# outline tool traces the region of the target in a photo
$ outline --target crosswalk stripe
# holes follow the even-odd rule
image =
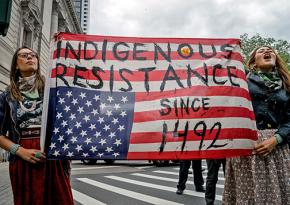
[[[86,170],[100,169],[107,168],[112,168],[121,167],[119,166],[95,166],[93,167],[76,168],[72,168],[71,170],[73,171]]]
[[[168,204],[169,205],[182,205],[182,204],[175,202],[154,197],[136,192],[131,191],[121,188],[103,183],[93,180],[86,178],[77,178],[78,180],[91,185],[113,192],[129,197],[142,201],[153,204],[160,205]]]
[[[176,191],[176,188],[164,186],[162,185],[158,185],[150,183],[138,181],[116,176],[106,176],[104,177],[120,181],[137,185],[153,188],[167,191],[174,192]],[[194,196],[200,197],[204,198],[204,193],[197,192],[193,191],[186,190],[184,193],[184,194]],[[216,199],[221,201],[222,197],[223,196],[217,195],[216,194]]]
[[[84,205],[93,205],[91,204],[98,205],[108,205],[91,197],[84,194],[73,189],[72,188],[73,199],[78,202]]]
[[[177,172],[173,172],[165,171],[157,170],[152,172],[165,174],[174,175],[179,175],[179,173]],[[218,177],[218,180],[224,181],[226,179],[223,177]]]
[[[142,177],[147,178],[160,180],[164,181],[175,182],[177,183],[178,179],[167,178],[165,177],[161,177],[150,175],[139,173],[132,173],[131,175]],[[218,184],[216,184],[216,187],[219,188],[224,188],[224,185]],[[195,184],[192,181],[188,181],[185,183],[190,184]]]

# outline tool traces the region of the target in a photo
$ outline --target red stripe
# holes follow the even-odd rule
[[[55,38],[55,40],[64,40],[85,41],[94,41],[96,42],[101,41],[101,42],[106,39],[109,42],[118,42],[139,43],[169,43],[167,42],[179,44],[183,43],[194,44],[212,45],[210,44],[218,45],[231,44],[235,44],[240,45],[240,39],[218,39],[196,38],[154,38],[134,37],[130,37],[110,36],[90,35],[65,33],[61,32],[63,33],[58,33],[58,34]]]
[[[135,102],[158,100],[164,98],[180,97],[185,96],[203,96],[207,97],[214,96],[224,96],[226,97],[231,96],[242,97],[251,100],[250,96],[247,90],[242,88],[229,86],[208,86],[210,87],[202,86],[194,86],[190,88],[177,89],[173,91],[167,91],[159,92],[161,91],[149,92],[150,93],[144,92],[139,92],[135,93]]]
[[[219,134],[218,139],[218,140],[231,139],[246,139],[257,140],[257,132],[258,131],[249,129],[243,128],[222,128]],[[162,132],[148,132],[144,133],[131,133],[130,140],[130,144],[154,143],[157,143],[162,141]],[[173,132],[168,132],[166,135],[166,142],[182,142],[184,139],[184,137],[175,137],[173,136]],[[192,141],[200,141],[202,137],[196,136],[196,135],[193,130],[189,130],[187,136],[187,142]],[[218,130],[213,130],[211,134],[209,129],[206,131],[204,140],[212,140],[216,137],[217,131]],[[184,133],[184,131],[178,131],[180,135]]]
[[[159,120],[183,119],[214,118],[231,117],[238,117],[247,118],[255,121],[255,117],[253,112],[246,108],[242,107],[211,107],[207,110],[203,109],[201,103],[202,102],[198,102],[195,107],[195,109],[198,109],[198,105],[200,107],[198,111],[194,111],[190,106],[190,102],[189,105],[188,114],[187,114],[185,109],[178,108],[177,110],[174,109],[172,104],[170,113],[162,116],[160,112],[162,110],[156,110],[139,112],[135,112],[134,115],[134,123],[138,123],[143,122]],[[168,112],[168,108],[164,108],[164,112]],[[179,113],[178,114],[177,116],[175,112]]]
[[[176,51],[172,51],[170,56],[172,61],[175,60],[205,60],[209,58],[202,57],[196,50],[194,53],[190,58],[186,59],[181,57]],[[152,51],[147,51],[141,54],[138,54],[138,57],[146,57],[147,62],[148,60],[153,61],[154,59],[154,52]],[[237,60],[242,62],[244,60],[243,59],[240,53],[233,52],[231,56],[230,60]],[[217,52],[217,54],[211,58],[218,58],[223,59],[229,54],[226,52]],[[114,55],[112,51],[107,51],[106,54],[106,60],[117,60]],[[87,58],[93,57],[95,55],[95,51],[91,50],[87,50],[86,53]],[[127,61],[133,60],[133,54],[132,50],[128,50],[128,56]],[[69,49],[68,55],[66,59],[77,59]],[[94,60],[100,60],[102,59],[101,52],[99,51],[95,57]],[[63,47],[60,51],[60,57],[65,57],[65,50]],[[84,59],[84,50],[80,50],[80,59]],[[161,56],[158,52],[158,61],[163,60],[165,60],[162,55]],[[53,54],[53,59],[57,59],[57,50],[55,50]],[[208,55],[210,55],[213,53],[209,52],[204,54]],[[121,58],[122,57],[126,56],[124,54],[120,54]],[[78,54],[78,50],[79,49],[75,48],[76,53]]]
[[[136,81],[144,81],[145,77],[144,73],[140,71],[132,71],[132,74],[126,73],[128,72],[123,72],[123,76],[131,82]],[[166,70],[154,70],[149,73],[149,80],[152,81],[162,81],[166,73]],[[77,75],[85,79],[90,80],[97,80],[97,77],[92,74],[92,72],[91,68],[86,68],[89,70],[85,71],[82,71],[78,70]],[[181,68],[174,68],[177,76],[181,79],[179,80],[187,79],[187,68],[179,69]],[[56,74],[62,75],[64,72],[64,70],[62,66],[58,66],[57,68],[52,68],[51,78],[56,78]],[[218,77],[227,77],[228,75],[228,71],[225,67],[221,69],[216,69],[216,73],[215,76]],[[244,72],[238,69],[234,70],[232,68],[231,73],[235,75],[239,78],[245,80],[246,80],[246,76]],[[105,72],[98,72],[98,74],[102,80],[110,80],[110,72],[109,70],[105,70]],[[67,70],[64,76],[69,77],[74,77],[75,75],[75,69],[71,67],[67,67]],[[115,68],[114,72],[113,73],[114,77],[114,81],[123,81],[119,73],[119,68]],[[205,76],[204,68],[198,67],[200,68],[194,68],[194,70],[200,74],[200,75]],[[207,68],[209,76],[213,76],[213,67],[209,66]],[[104,69],[109,69],[107,68],[101,68]],[[194,76],[194,74],[190,75]]]
[[[252,149],[230,149],[228,150],[215,150],[195,151],[187,151],[182,153],[178,151],[166,152],[161,153],[157,152],[129,152],[127,156],[127,159],[134,160],[136,159],[141,160],[146,160],[150,159],[152,160],[156,159],[169,160],[190,159],[217,159],[233,157],[238,156],[245,156],[252,155]]]

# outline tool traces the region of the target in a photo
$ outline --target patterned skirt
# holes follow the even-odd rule
[[[57,160],[47,160],[42,163],[33,164],[16,157],[16,159],[9,164],[9,169],[10,177],[15,205],[21,205],[25,204],[30,205],[73,205],[73,199],[70,182],[70,177],[68,172],[66,171],[68,166],[70,166],[69,162],[64,160],[63,161]],[[38,137],[20,139],[20,145],[25,148],[32,149],[40,149],[40,138]]]
[[[222,204],[227,205],[290,205],[290,151],[288,145],[284,145],[282,146],[277,146],[270,154],[265,157],[256,155],[245,157],[231,158],[227,159],[226,170],[226,178]],[[273,136],[276,130],[260,130],[258,134],[258,140],[262,141]]]

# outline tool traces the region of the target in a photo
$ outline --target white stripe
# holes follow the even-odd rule
[[[81,43],[81,50],[85,49],[84,48],[84,42],[86,41],[70,40],[62,40],[61,48],[65,49],[66,47],[66,42],[69,42],[73,48],[77,51],[78,51],[79,43]],[[150,43],[144,43],[144,46],[137,46],[138,50],[154,51],[154,42]],[[129,47],[129,48],[122,45],[118,46],[116,50],[121,51],[133,50],[134,45],[135,44],[130,42],[126,42]],[[119,41],[114,42],[108,41],[107,44],[107,51],[112,51],[115,44],[124,40],[120,39]],[[170,43],[170,39],[167,40],[170,44],[171,52],[175,52],[178,50],[178,46],[182,43],[179,44],[175,43]],[[101,55],[103,42],[104,41],[92,41],[97,44],[98,54],[96,55]],[[202,43],[203,52],[208,52],[212,53],[212,47],[209,45],[203,45]],[[158,40],[156,40],[156,44],[160,47],[161,47],[163,51],[167,51],[167,43],[158,43]],[[197,44],[193,44],[189,43],[192,48],[194,53],[198,53],[199,51],[199,45]],[[232,52],[239,52],[241,47],[237,44],[230,44],[233,48]],[[221,52],[221,46],[223,45],[214,45],[216,52]],[[87,44],[87,50],[95,50],[95,47],[90,44]],[[208,42],[211,42],[211,39],[208,39]],[[55,43],[55,47],[56,49],[56,45]],[[106,37],[103,38],[106,39]],[[142,54],[139,55],[142,56]]]
[[[166,174],[173,175],[177,175],[178,177],[179,173],[177,172],[171,172],[167,171],[155,170],[157,171],[152,171],[156,173]],[[218,180],[225,181],[225,178],[223,177],[218,177]]]
[[[162,181],[175,182],[177,183],[178,181],[178,179],[174,179],[165,177],[161,177],[150,175],[138,173],[132,173],[134,174],[130,174],[132,175],[146,178],[160,180]],[[224,188],[224,185],[218,184],[216,184],[216,187],[220,188]],[[188,180],[186,183],[187,184],[194,184],[193,181]]]
[[[52,68],[55,68],[58,63],[64,64],[68,67],[75,67],[75,65],[86,67],[89,70],[91,70],[93,66],[97,66],[101,68],[106,71],[110,70],[112,64],[116,71],[121,68],[125,68],[131,71],[136,71],[141,68],[156,67],[156,70],[167,70],[169,65],[172,65],[175,71],[180,70],[187,70],[187,65],[190,65],[191,69],[202,68],[204,67],[204,63],[209,67],[213,66],[217,64],[221,64],[224,69],[228,66],[234,66],[238,70],[244,72],[244,66],[241,61],[235,60],[231,60],[216,58],[211,58],[203,60],[194,59],[192,60],[174,60],[171,62],[164,60],[158,60],[156,63],[152,60],[141,61],[133,60],[124,61],[112,60],[107,60],[105,63],[101,60],[86,60],[82,59],[79,61],[75,59],[69,58],[65,59],[63,56],[58,59],[53,60]],[[150,72],[149,75],[150,77]]]
[[[175,107],[174,106],[174,99],[175,101],[176,99],[178,108],[180,108],[180,104],[181,100],[182,99],[186,105],[187,97],[189,100],[189,108],[191,109],[190,107],[193,99],[197,98],[201,101],[196,102],[195,105],[198,106],[202,107],[201,102],[202,104],[201,99],[205,97],[209,99],[204,102],[208,103],[211,108],[214,107],[225,107],[233,107],[246,108],[252,111],[252,106],[251,102],[247,99],[242,97],[228,96],[226,97],[222,96],[182,96],[177,98],[178,97],[166,98],[171,102],[165,104],[170,105],[171,108]],[[135,102],[135,106],[134,110],[135,112],[139,112],[155,110],[160,110],[165,108],[160,105],[160,100],[156,100],[152,101],[149,101]]]
[[[74,77],[64,77],[65,81],[60,78],[54,78],[50,79],[49,87],[53,88],[57,86],[66,86],[65,82],[66,81],[70,87],[84,88],[73,83],[75,79],[76,83],[84,85],[87,90],[104,91],[110,91],[110,81],[103,81],[103,87],[100,89],[95,89],[90,87],[89,85],[98,85],[100,81],[96,80],[89,80],[78,78],[74,79]],[[211,87],[219,87],[222,85],[215,84],[212,79],[212,76],[208,76],[208,87],[200,80],[196,77],[191,77],[192,87],[198,86],[202,86],[206,88]],[[147,92],[143,81],[131,81],[132,90],[129,92]],[[160,89],[162,81],[149,81],[149,92],[160,92],[161,97],[166,95],[161,92]],[[164,86],[164,91],[169,91],[182,89],[175,80],[167,80]],[[122,88],[126,89],[129,87],[125,81],[115,81],[113,85],[113,92],[121,92],[120,89]],[[242,79],[236,78],[232,78],[232,81],[239,84],[242,89],[248,90],[248,86],[246,81]],[[215,77],[218,82],[225,80],[227,82],[222,86],[225,87],[234,88],[229,81],[228,77]],[[180,80],[181,84],[186,88],[188,88],[187,84],[187,80]]]
[[[73,189],[72,188],[72,192],[74,200],[84,205],[106,205],[106,204],[91,197],[84,194]]]
[[[93,180],[86,178],[77,178],[78,180],[83,182],[109,191],[114,192],[118,194],[133,198],[142,201],[158,205],[162,205],[166,204],[171,205],[180,205],[182,204],[171,201],[162,199],[139,193],[116,187],[117,186],[113,186],[103,183]]]
[[[244,139],[237,139],[231,140],[225,139],[227,140],[217,140],[215,144],[216,145],[222,145],[227,143],[227,145],[222,147],[217,147],[208,149],[209,150],[225,150],[225,149],[229,151],[232,149],[253,149],[254,147],[255,142],[254,140]],[[158,152],[160,149],[160,142],[156,143],[150,143],[132,144],[132,142],[129,146],[129,152]],[[166,152],[174,151],[177,152],[181,151],[181,148],[183,143],[182,141],[180,142],[168,142],[166,143],[163,151]],[[189,151],[199,151],[200,141],[187,141],[184,148],[184,152]],[[212,140],[204,140],[203,143],[202,151],[207,149],[208,146],[212,143]]]
[[[175,192],[176,190],[176,188],[159,185],[155,185],[157,184],[143,182],[135,180],[127,179],[122,177],[114,176],[106,176],[104,177],[108,178],[124,182],[129,183],[136,185],[158,189],[167,191],[171,192]],[[193,196],[202,197],[202,198],[204,197],[204,193],[197,192],[193,191],[189,191],[187,189],[184,193],[184,194]],[[221,200],[222,196],[218,195],[216,197],[217,200]]]
[[[97,166],[99,167],[94,166],[96,167],[92,167],[78,168],[74,168],[70,169],[73,171],[88,170],[101,169],[108,168],[112,168],[121,167],[119,166]]]
[[[207,129],[209,129],[213,127],[214,123],[219,122],[222,124],[222,129],[227,128],[244,128],[254,130],[256,130],[256,126],[255,121],[247,118],[235,117],[228,117],[226,118],[204,118],[205,124],[206,122]],[[163,124],[166,123],[168,128],[168,132],[174,131],[176,120],[176,119],[172,120],[162,120],[150,121],[146,122],[134,123],[132,129],[132,133],[136,133],[155,132],[161,132],[162,130]],[[189,130],[192,130],[197,123],[202,119],[180,119],[179,122],[179,129],[177,130],[183,130],[185,127],[187,121],[189,121]],[[200,126],[201,130],[202,126]]]

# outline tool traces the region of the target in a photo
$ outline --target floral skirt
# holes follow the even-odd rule
[[[72,193],[70,183],[70,177],[68,172],[66,171],[68,166],[70,166],[68,161],[52,160],[47,160],[43,163],[32,164],[17,157],[14,161],[9,163],[9,170],[14,200],[14,204],[17,205],[72,205],[73,201]],[[33,138],[26,138],[20,140],[20,145],[25,148],[34,149],[39,149],[40,141],[38,136]]]
[[[265,157],[256,155],[245,157],[231,158],[227,159],[226,170],[226,178],[222,204],[227,205],[290,205],[290,151],[288,145],[284,145],[282,146],[277,146],[270,154]],[[258,134],[258,140],[262,141],[273,136],[276,130],[260,130]]]

